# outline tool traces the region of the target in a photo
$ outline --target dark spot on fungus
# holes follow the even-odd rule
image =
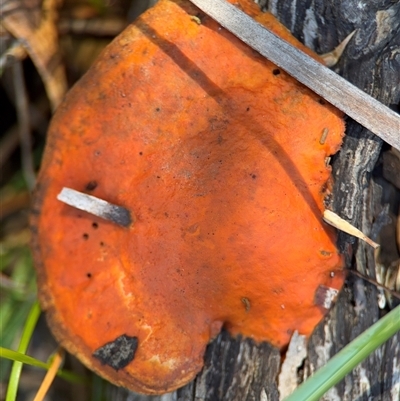
[[[325,105],[326,103],[324,99],[320,98],[318,101],[321,105]]]
[[[276,68],[277,69],[273,69],[272,73],[274,74],[272,75],[276,75],[275,76],[280,74],[280,69]]]
[[[84,240],[88,240],[89,239],[89,235],[86,233],[85,232],[82,236]]]
[[[248,111],[246,112],[250,111],[250,107],[247,107],[246,111]]]
[[[142,156],[143,154],[143,152],[139,152],[139,155]]]
[[[124,334],[117,338],[113,341],[107,343],[93,352],[93,357],[97,358],[103,365],[107,365],[111,367],[117,371],[127,366],[134,358],[135,353],[138,345],[138,341],[137,337],[131,337]]]
[[[160,112],[161,109],[158,107],[154,110],[157,112]]]
[[[92,225],[93,228],[96,229],[99,227],[97,222],[93,222]]]
[[[251,175],[252,179],[256,179],[258,177],[254,174]]]
[[[91,276],[93,275],[89,272],[85,275],[89,278],[93,277]]]
[[[105,245],[103,241],[101,241],[100,244],[100,246],[104,247],[103,246]]]
[[[93,180],[93,181],[88,182],[85,188],[86,188],[87,191],[93,191],[98,185],[97,181]]]

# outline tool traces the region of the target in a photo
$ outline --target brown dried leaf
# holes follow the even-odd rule
[[[8,32],[21,41],[23,46],[35,65],[42,79],[53,110],[57,107],[67,90],[67,83],[63,66],[58,49],[58,37],[56,25],[57,13],[57,9],[60,4],[60,0],[18,0],[11,2],[6,2],[2,7],[2,13],[3,17],[1,22],[3,26]]]

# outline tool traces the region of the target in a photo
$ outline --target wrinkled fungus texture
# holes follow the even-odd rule
[[[162,0],[130,26],[109,45],[89,71],[70,92],[53,119],[35,197],[32,225],[34,233],[33,248],[37,267],[41,302],[56,338],[88,366],[114,383],[145,393],[163,393],[179,387],[191,380],[202,367],[206,345],[224,327],[233,335],[240,334],[284,348],[295,330],[308,336],[327,311],[314,301],[319,285],[340,289],[343,281],[342,260],[336,249],[334,231],[321,221],[330,173],[325,160],[340,147],[345,126],[340,113],[241,42],[188,2]],[[55,198],[64,186],[85,192],[128,209],[135,217],[134,225],[124,228],[63,204]],[[268,14],[262,14],[248,1],[239,1],[245,11],[295,45],[312,55]]]

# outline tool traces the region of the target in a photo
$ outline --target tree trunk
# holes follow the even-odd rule
[[[383,103],[399,110],[400,96],[400,2],[391,0],[270,0],[266,7],[293,32],[296,37],[318,53],[323,53],[333,50],[353,29],[357,31],[335,69],[342,76]],[[224,400],[230,401],[261,400],[275,401],[280,399],[277,382],[281,361],[279,351],[266,343],[258,345],[248,339],[232,338],[224,331],[209,345],[205,358],[205,367],[193,382],[176,392],[159,397],[136,396],[126,390],[115,388],[111,390],[113,400],[205,401]],[[354,121],[347,119],[346,137],[341,150],[334,158],[332,164],[335,181],[333,210],[379,242],[379,234],[388,222],[386,218],[388,209],[398,207],[399,190],[394,189],[381,178],[381,159],[382,141]],[[372,249],[344,234],[339,235],[339,248],[344,253],[349,271],[348,279],[335,306],[325,320],[317,328],[308,343],[304,364],[298,370],[299,382],[325,364],[327,360],[380,318],[384,311],[378,307],[379,290],[373,285],[351,273],[353,269],[371,278],[376,279],[374,258]],[[322,400],[371,400],[398,401],[400,396],[400,332],[372,354],[341,382],[324,396]],[[380,168],[375,168],[378,160]]]

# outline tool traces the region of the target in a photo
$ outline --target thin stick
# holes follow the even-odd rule
[[[393,297],[400,299],[400,293],[387,287],[384,285],[377,282],[377,281],[367,277],[364,275],[355,270],[349,270],[350,273],[376,286],[377,287],[381,288],[386,291],[390,293]]]
[[[333,212],[329,210],[325,210],[323,215],[323,219],[329,224],[335,227],[340,230],[358,238],[361,239],[370,245],[375,249],[380,245],[373,241],[358,229],[349,223]]]
[[[112,204],[106,201],[90,195],[68,188],[64,187],[57,197],[57,199],[67,204],[80,210],[82,210],[99,217],[113,222],[124,227],[127,227],[132,224],[132,219],[130,211],[125,208],[124,207]]]
[[[53,360],[49,369],[46,374],[36,395],[33,401],[43,401],[62,363],[65,355],[65,351],[60,347],[55,354]]]

